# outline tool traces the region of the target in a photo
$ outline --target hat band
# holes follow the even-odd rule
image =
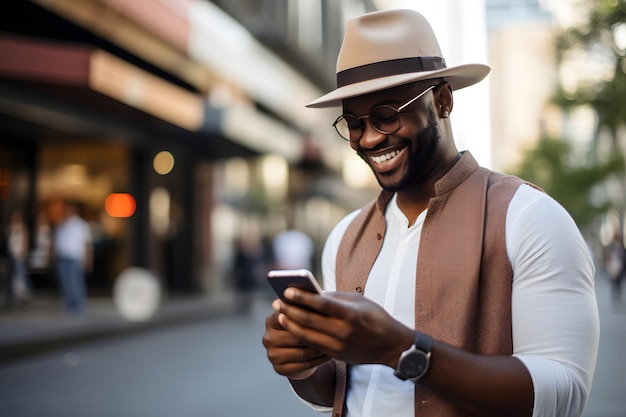
[[[440,70],[446,68],[445,59],[438,57],[424,56],[426,57],[416,57],[397,59],[368,64],[344,70],[337,73],[337,88],[356,83],[382,77],[408,73],[430,71]]]

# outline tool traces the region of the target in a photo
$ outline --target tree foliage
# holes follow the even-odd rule
[[[587,167],[572,162],[572,148],[569,143],[559,139],[544,138],[538,142],[537,146],[527,151],[515,174],[524,179],[539,186],[552,197],[563,205],[573,218],[579,228],[583,229],[591,224],[597,216],[607,211],[611,206],[610,201],[603,197],[603,193],[594,196],[594,190],[610,177],[617,175],[623,175],[625,167],[624,159],[621,154],[615,153],[605,162],[597,163]]]
[[[514,174],[537,184],[563,205],[570,213],[581,229],[586,227],[612,206],[624,211],[624,194],[618,203],[608,198],[604,189],[609,180],[621,182],[621,189],[626,191],[626,180],[624,173],[625,138],[619,139],[626,129],[626,0],[589,0],[577,2],[578,7],[588,7],[586,21],[563,31],[557,38],[557,49],[558,63],[562,64],[573,57],[584,56],[587,61],[604,65],[602,76],[581,79],[574,89],[558,86],[552,100],[566,114],[581,106],[593,108],[596,116],[596,123],[588,155],[583,158],[574,156],[571,140],[566,132],[562,138],[542,138],[536,147],[527,151],[521,164]],[[602,137],[609,138],[609,147],[600,144]]]
[[[590,105],[596,110],[598,117],[597,132],[607,128],[616,142],[617,129],[626,122],[626,0],[594,0],[585,2],[580,2],[580,7],[584,4],[590,6],[587,22],[567,29],[558,36],[557,43],[557,53],[559,62],[563,62],[576,53],[582,53],[589,59],[603,61],[612,68],[608,77],[594,82],[583,83],[571,94],[560,87],[553,101],[567,110],[578,105]]]

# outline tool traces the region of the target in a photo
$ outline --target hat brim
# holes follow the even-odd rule
[[[451,87],[456,90],[473,85],[485,78],[490,71],[490,67],[482,64],[466,64],[434,71],[428,71],[402,74],[378,78],[360,82],[341,87],[321,97],[306,105],[306,107],[311,108],[341,107],[343,99],[349,98],[378,91],[416,81],[438,78],[443,78],[450,83]]]

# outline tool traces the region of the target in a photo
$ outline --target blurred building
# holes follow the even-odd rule
[[[155,273],[169,293],[220,293],[230,286],[228,271],[236,237],[253,231],[268,239],[286,228],[297,228],[310,234],[319,245],[337,219],[369,197],[348,188],[340,181],[345,148],[327,122],[333,117],[325,111],[308,112],[303,105],[334,87],[334,67],[346,17],[375,9],[370,1],[295,0],[291,1],[123,0],[34,0],[0,3],[0,223],[4,226],[12,209],[23,210],[32,232],[37,212],[44,211],[54,226],[61,199],[73,199],[83,204],[85,217],[95,226],[96,268],[88,283],[90,290],[109,290],[118,273],[130,266],[144,267]]]
[[[509,172],[519,163],[525,149],[532,147],[548,128],[552,117],[561,118],[551,112],[548,103],[557,85],[557,70],[555,40],[551,14],[546,11],[539,0],[485,0],[488,37],[489,64],[493,67],[489,77],[490,89],[492,148],[493,168],[500,171]]]

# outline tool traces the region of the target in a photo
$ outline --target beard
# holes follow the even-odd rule
[[[437,117],[432,106],[429,106],[428,110],[429,114],[428,125],[419,132],[413,140],[406,140],[407,150],[409,153],[405,170],[401,178],[394,182],[387,180],[372,167],[369,159],[361,149],[357,150],[357,154],[370,166],[381,188],[388,191],[395,192],[406,190],[411,188],[421,183],[428,178],[434,168],[437,164],[436,158],[438,149],[441,142],[441,133],[437,121]]]

